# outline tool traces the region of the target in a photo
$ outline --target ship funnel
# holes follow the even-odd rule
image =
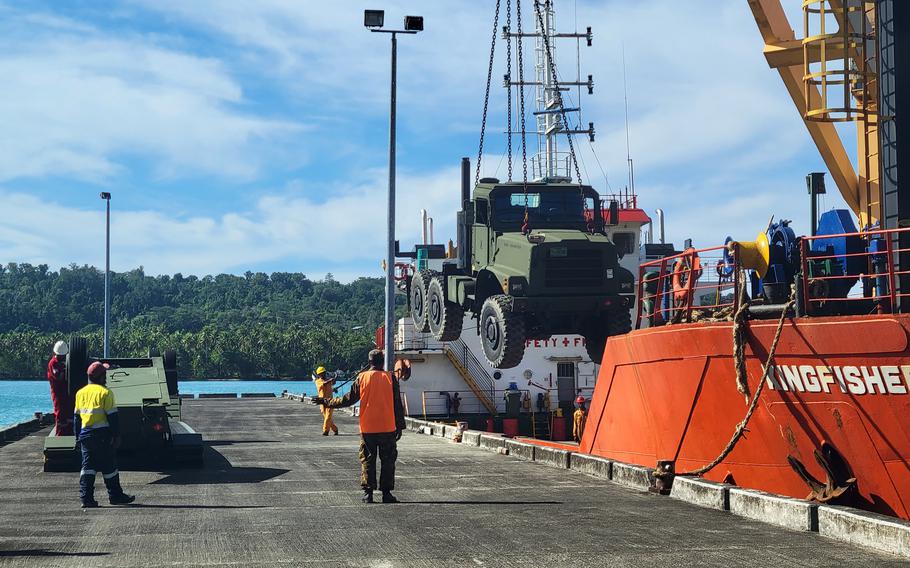
[[[424,245],[430,244],[428,242],[428,220],[427,213],[426,209],[420,209],[421,225],[421,243]]]
[[[755,270],[760,277],[764,277],[767,272],[769,267],[770,253],[769,241],[766,233],[762,232],[757,236],[755,241],[742,241],[744,242],[730,241],[727,246],[729,250],[735,254],[740,267],[742,268]]]
[[[657,208],[656,212],[658,220],[658,241],[661,245],[665,243],[665,233],[664,214],[664,210]]]

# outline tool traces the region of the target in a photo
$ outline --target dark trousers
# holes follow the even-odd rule
[[[80,439],[82,462],[80,474],[80,496],[83,502],[94,500],[94,487],[96,472],[101,472],[110,497],[118,497],[123,493],[117,468],[115,450],[112,445],[112,437],[107,427],[89,433]]]
[[[395,471],[395,462],[397,458],[397,444],[395,431],[387,433],[369,433],[361,434],[361,440],[359,456],[362,468],[361,477],[361,485],[364,490],[375,490],[377,486],[377,456],[381,462],[381,469],[378,488],[382,491],[390,491],[394,489]]]

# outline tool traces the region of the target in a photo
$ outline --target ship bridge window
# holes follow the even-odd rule
[[[617,232],[612,234],[612,239],[617,249],[617,253],[622,255],[635,253],[635,233],[629,232]]]
[[[499,227],[508,226],[520,227],[523,223],[526,209],[531,228],[576,228],[585,224],[585,201],[576,189],[566,191],[552,191],[525,193],[520,191],[495,194],[493,198],[494,221]]]

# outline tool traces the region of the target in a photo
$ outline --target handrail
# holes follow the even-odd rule
[[[701,249],[690,248],[680,253],[640,264],[638,284],[638,302],[635,326],[639,330],[645,317],[650,325],[660,325],[670,322],[677,323],[692,322],[694,316],[700,317],[715,310],[731,309],[735,312],[738,307],[738,298],[735,292],[739,284],[739,274],[735,261],[729,274],[724,253],[726,246],[717,246]],[[704,301],[707,291],[714,291],[712,300]],[[732,295],[729,301],[724,301],[724,295]],[[701,278],[703,283],[696,284]]]
[[[459,338],[451,342],[445,343],[445,351],[452,360],[462,367],[468,386],[477,390],[475,394],[481,399],[492,414],[496,414],[495,389],[495,384],[492,378],[467,345],[462,339]]]

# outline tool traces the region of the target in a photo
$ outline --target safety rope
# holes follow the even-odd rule
[[[775,354],[789,310],[795,305],[795,288],[788,302],[783,307],[776,331],[770,347],[766,362],[763,366],[763,371],[757,388],[744,418],[737,426],[731,439],[718,457],[708,464],[698,469],[676,474],[684,476],[700,476],[711,470],[723,461],[733,450],[746,431],[747,426],[757,408],[758,402],[767,382],[768,371],[771,367]],[[737,376],[737,389],[744,394],[747,388],[743,389],[742,385],[746,384],[744,344],[744,333],[737,335],[735,322],[734,325],[734,354]],[[740,313],[746,311],[741,307],[737,314],[736,319],[740,319]]]
[[[481,128],[478,155],[475,178],[475,185],[479,183],[481,168],[481,163],[483,154],[484,138],[488,112],[489,98],[491,85],[497,35],[501,0],[497,0],[495,8],[495,14],[494,19],[488,70],[484,102]]]

